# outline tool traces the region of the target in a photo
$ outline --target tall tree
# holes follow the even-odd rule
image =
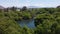
[[[25,5],[22,9],[22,11],[28,10],[27,9],[27,7]]]

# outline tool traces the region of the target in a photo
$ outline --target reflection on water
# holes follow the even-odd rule
[[[26,20],[18,21],[18,22],[22,28],[23,27],[25,26],[25,25],[30,28],[35,28],[34,19],[29,19],[31,20]]]

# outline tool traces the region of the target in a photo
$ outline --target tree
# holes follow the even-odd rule
[[[13,11],[16,11],[17,8],[13,6],[14,7],[9,8]]]
[[[27,7],[25,5],[22,9],[22,11],[28,10],[27,9]]]
[[[55,33],[56,34],[60,34],[60,26],[59,24],[56,28]]]

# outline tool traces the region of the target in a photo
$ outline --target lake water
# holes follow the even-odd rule
[[[35,26],[34,19],[29,19],[31,20],[26,20],[18,21],[18,22],[22,28],[23,27],[26,26],[30,28],[35,28]]]

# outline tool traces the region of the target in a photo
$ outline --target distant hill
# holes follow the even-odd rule
[[[59,6],[56,7],[59,8],[60,8],[60,4]]]
[[[27,6],[27,8],[56,8],[54,7],[45,7],[33,6]],[[60,6],[59,5],[59,7],[60,7]]]
[[[0,9],[4,9],[4,7],[2,6],[0,6]]]
[[[26,8],[39,8],[41,7],[33,6],[29,6]]]

